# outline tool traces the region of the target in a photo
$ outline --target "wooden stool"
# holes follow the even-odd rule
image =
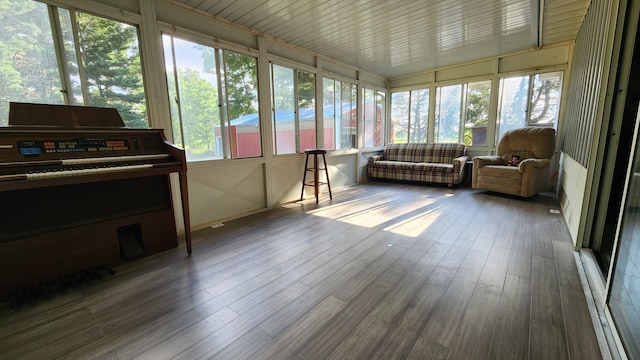
[[[330,199],[332,199],[330,184],[325,155],[327,150],[319,149],[308,149],[304,151],[306,154],[305,169],[302,184],[302,188],[300,201],[303,201],[304,189],[305,186],[313,186],[316,200],[316,204],[318,204],[318,189],[319,185],[326,184],[328,187]],[[326,175],[326,182],[319,182],[319,172],[324,170]],[[309,171],[313,172],[314,176],[313,181],[306,182],[306,176]],[[323,160],[324,168],[318,168],[318,155],[321,155]],[[313,167],[309,167],[309,155],[313,155],[314,160],[313,163]]]

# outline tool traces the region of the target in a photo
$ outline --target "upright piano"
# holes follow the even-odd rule
[[[178,173],[187,254],[191,255],[191,240],[185,151],[167,141],[162,129],[127,129],[116,109],[107,108],[19,103],[10,103],[9,126],[0,128],[0,299],[19,289],[49,282],[85,270],[103,266],[112,266],[178,246],[174,205],[169,174]]]

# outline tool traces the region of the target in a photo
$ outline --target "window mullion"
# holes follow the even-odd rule
[[[525,120],[526,118],[525,126],[529,126],[530,124],[532,110],[531,112],[532,102],[531,104],[532,99],[534,83],[534,76],[536,75],[529,75],[528,93],[527,98],[527,107],[525,110]]]
[[[503,87],[504,87],[505,78],[503,78],[498,80],[498,97],[497,112],[496,125],[494,137],[494,145],[497,145],[500,135],[503,120],[502,117],[502,113],[503,99],[505,92]]]
[[[338,123],[338,111],[341,111],[342,109],[341,103],[337,102],[342,98],[339,96],[337,82],[335,79],[332,79],[333,85],[333,111],[334,141],[334,149],[342,148],[341,137],[342,139],[342,132],[339,124]],[[339,90],[341,95],[342,90],[341,86]],[[323,88],[323,91],[327,90]],[[337,135],[340,134],[340,137]]]
[[[67,62],[64,47],[64,41],[60,24],[59,15],[57,8],[51,5],[47,5],[54,43],[58,67],[61,85],[60,91],[63,95],[65,104],[72,104],[72,100],[69,89],[72,88],[70,77],[66,66]]]
[[[300,121],[299,117],[300,109],[299,99],[298,76],[298,69],[293,71],[294,107],[294,129],[296,152],[298,153],[302,152],[300,145],[300,126],[299,121]]]
[[[277,134],[277,123],[276,119],[275,98],[275,91],[273,85],[271,88],[271,105],[272,127],[272,137],[273,149],[272,153],[276,155],[278,154],[277,148],[277,141],[278,143]],[[275,84],[274,64],[270,63],[271,84]]]
[[[459,137],[458,141],[461,143],[464,143],[464,137],[466,125],[466,118],[468,95],[468,83],[462,84],[461,95],[460,108],[459,131]]]
[[[436,95],[437,106],[436,110],[437,112],[435,117],[435,121],[436,125],[434,129],[434,141],[439,143],[440,139],[440,130],[441,124],[440,120],[441,118],[442,96],[442,92],[441,87],[437,87],[436,90],[437,94]]]
[[[411,122],[412,116],[412,99],[413,91],[409,91],[408,104],[407,126],[407,143],[411,143],[412,127],[412,120]]]
[[[176,102],[178,118],[180,133],[181,145],[186,146],[184,134],[183,119],[181,103],[180,94],[180,85],[179,81],[178,70],[176,60],[174,38],[175,37],[171,36],[171,51],[174,80],[176,96],[174,100]],[[174,135],[174,142],[175,140],[175,133]]]
[[[222,157],[226,159],[231,158],[230,149],[230,139],[229,126],[227,126],[227,122],[229,119],[227,112],[228,106],[226,106],[226,79],[223,79],[223,73],[222,66],[224,66],[224,61],[221,57],[221,52],[218,48],[214,49],[216,69],[216,75],[218,98],[218,108],[220,120],[222,146],[223,150],[223,155]],[[215,135],[214,140],[215,142]]]
[[[82,58],[82,53],[79,39],[76,12],[75,8],[70,8],[69,10],[70,14],[72,31],[74,41],[75,53],[77,58],[77,62],[79,78],[83,99],[83,103],[86,107],[89,105],[89,92],[86,78],[86,74],[84,68],[84,64]]]

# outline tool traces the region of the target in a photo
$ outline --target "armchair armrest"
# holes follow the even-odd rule
[[[531,158],[521,161],[518,168],[520,173],[524,173],[529,170],[538,169],[542,169],[547,168],[550,164],[550,159],[540,159]]]
[[[475,156],[473,159],[474,163],[474,167],[477,168],[482,167],[488,165],[504,165],[503,159],[501,156],[497,155],[487,155],[483,156]]]

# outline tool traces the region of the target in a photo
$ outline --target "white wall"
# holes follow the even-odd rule
[[[562,212],[570,232],[574,245],[576,245],[583,206],[583,202],[587,179],[587,169],[570,157],[562,153],[560,157],[560,165],[558,189],[557,192]]]
[[[203,227],[220,220],[255,211],[264,207],[266,195],[265,188],[265,176],[264,165],[262,161],[225,161],[206,163],[188,163],[188,185],[189,189],[191,224],[194,229]]]

